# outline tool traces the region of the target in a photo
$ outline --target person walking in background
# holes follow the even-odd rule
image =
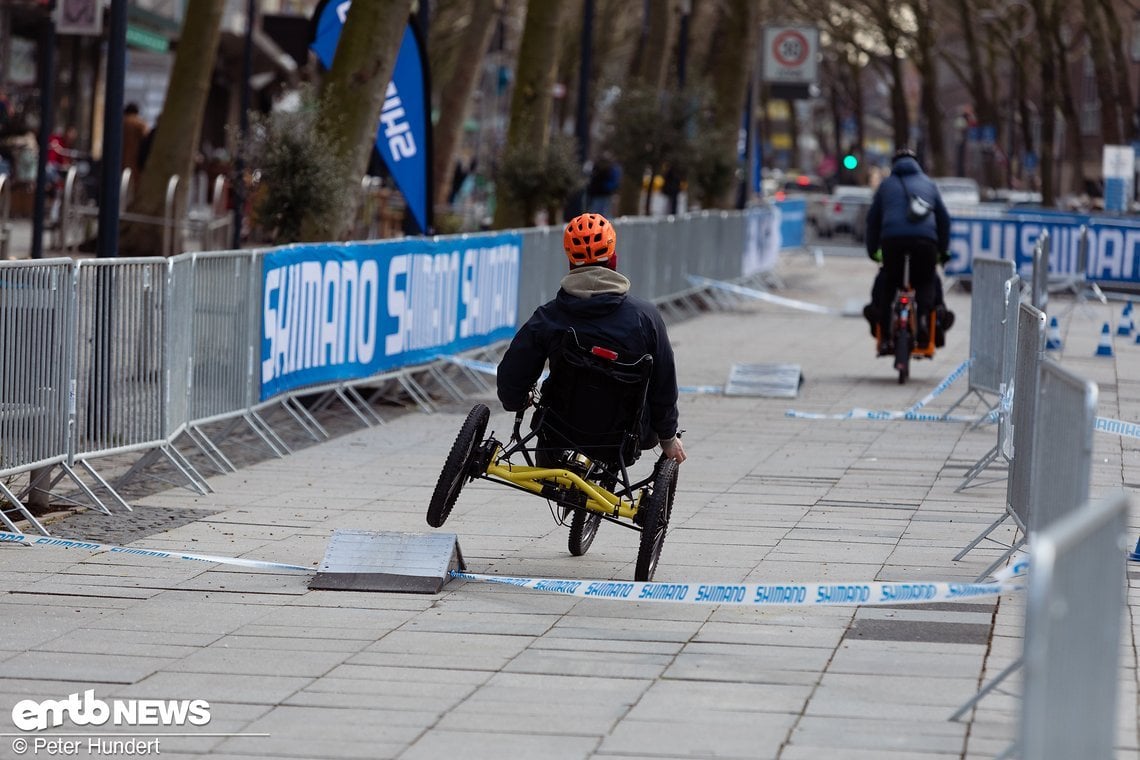
[[[607,152],[600,157],[593,167],[587,186],[586,211],[606,216],[611,212],[609,210],[613,195],[618,189],[621,175],[619,167],[613,160],[611,155]]]
[[[124,115],[122,145],[122,169],[130,169],[136,179],[141,170],[141,152],[143,143],[147,136],[149,131],[146,123],[139,114],[139,106],[132,101],[124,108]]]

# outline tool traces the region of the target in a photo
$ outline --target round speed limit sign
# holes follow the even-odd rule
[[[806,62],[810,49],[808,41],[800,31],[793,29],[786,29],[775,35],[772,45],[772,54],[778,64],[788,67],[798,67]]]
[[[817,29],[805,26],[765,27],[763,39],[763,66],[765,81],[774,83],[807,84],[815,83],[817,76],[817,61],[819,46],[819,33]]]

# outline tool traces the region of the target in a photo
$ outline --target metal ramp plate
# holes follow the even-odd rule
[[[733,364],[724,391],[725,395],[795,398],[803,382],[803,376],[799,365],[770,363]]]
[[[394,592],[438,594],[449,578],[449,571],[466,569],[455,533],[413,533],[336,530],[331,538],[321,565],[309,585],[310,589]]]

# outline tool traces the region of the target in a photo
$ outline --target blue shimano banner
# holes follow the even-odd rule
[[[387,87],[375,144],[385,164],[404,197],[410,212],[421,232],[427,233],[432,227],[430,118],[428,104],[427,62],[423,46],[414,24],[410,22],[405,29],[392,77]],[[327,0],[315,10],[315,28],[310,46],[326,70],[331,68],[351,0]]]
[[[483,346],[512,337],[517,322],[521,235],[509,233],[450,240],[411,239],[364,243],[296,245],[266,252],[263,268],[260,399],[264,400],[294,389],[322,383],[363,378],[384,371]]]
[[[945,268],[949,275],[968,275],[972,272],[971,263],[974,256],[1014,260],[1017,273],[1027,279],[1032,273],[1033,249],[1043,230],[1048,230],[1051,242],[1049,269],[1051,275],[1072,275],[1077,273],[1081,241],[1080,229],[1083,224],[1088,227],[1088,250],[1085,274],[1091,280],[1106,283],[1140,283],[1140,220],[1120,217],[1100,217],[1058,212],[1029,214],[1017,213],[975,218],[960,214],[954,216],[951,226],[951,260]]]

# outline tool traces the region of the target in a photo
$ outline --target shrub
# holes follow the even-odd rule
[[[319,100],[310,88],[302,92],[299,109],[292,111],[276,111],[267,116],[252,115],[246,159],[256,183],[254,210],[258,223],[272,241],[278,244],[296,242],[300,237],[302,219],[306,210],[320,213],[350,202],[350,193],[357,188],[350,183],[346,183],[337,168],[327,135],[317,129]]]

